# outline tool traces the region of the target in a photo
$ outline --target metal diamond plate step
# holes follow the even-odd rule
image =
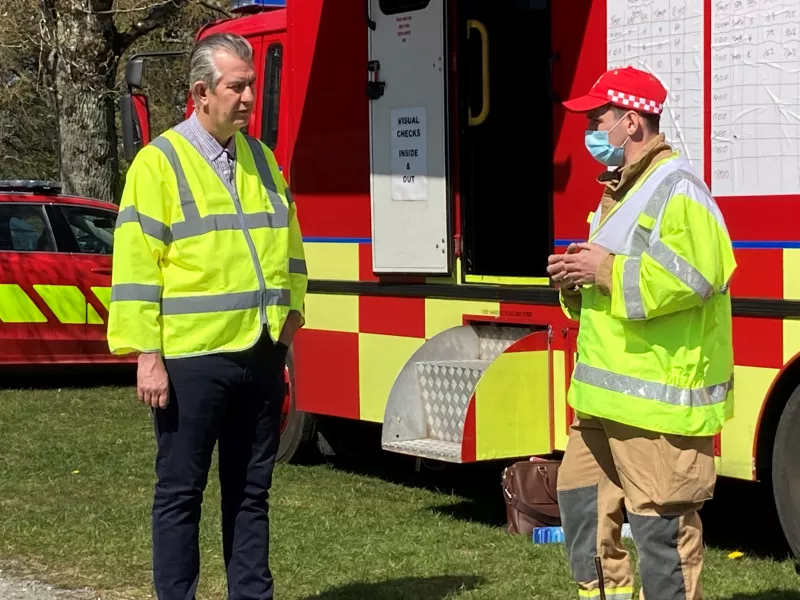
[[[492,361],[495,359],[514,343],[526,335],[531,334],[531,329],[516,327],[488,326],[477,326],[476,331],[479,337],[480,359]]]
[[[477,360],[457,360],[453,361],[423,361],[416,364],[420,392],[423,406],[426,428],[427,438],[444,442],[460,443],[463,437],[464,423],[469,402],[480,378],[489,365],[491,361]]]
[[[385,450],[419,457],[449,462],[461,463],[461,442],[446,442],[430,439],[420,439],[414,440],[394,442],[387,442],[383,447]]]

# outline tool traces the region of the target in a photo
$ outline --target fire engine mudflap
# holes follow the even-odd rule
[[[390,391],[383,424],[382,446],[385,450],[449,462],[459,463],[549,453],[551,449],[550,434],[550,376],[549,329],[539,330],[523,327],[472,324],[449,329],[430,339],[405,364]]]

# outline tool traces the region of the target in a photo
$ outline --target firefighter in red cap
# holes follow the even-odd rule
[[[586,116],[585,148],[605,169],[598,179],[604,191],[589,224],[588,242],[570,245],[565,253],[550,256],[548,272],[560,292],[562,307],[569,317],[579,320],[578,357],[567,398],[576,415],[559,472],[558,497],[570,567],[583,598],[632,599],[634,577],[627,553],[620,540],[625,508],[640,558],[641,597],[650,600],[696,600],[702,598],[700,575],[703,563],[702,525],[697,511],[713,496],[715,477],[713,438],[732,415],[733,367],[729,282],[736,266],[726,223],[707,186],[688,160],[669,146],[659,128],[668,93],[654,75],[630,67],[613,69],[602,75],[586,95],[565,102],[566,109]]]

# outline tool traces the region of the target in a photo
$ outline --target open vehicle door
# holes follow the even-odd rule
[[[450,272],[450,246],[448,207],[445,90],[446,69],[444,30],[444,0],[369,0],[370,15],[369,56],[370,81],[368,85],[371,123],[371,185],[373,253],[374,271],[378,273],[418,273],[445,274]]]

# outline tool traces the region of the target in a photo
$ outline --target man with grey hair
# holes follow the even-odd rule
[[[152,518],[154,584],[159,600],[193,600],[199,579],[199,527],[202,500],[214,448],[217,442],[222,503],[223,554],[227,575],[229,600],[272,600],[273,580],[269,565],[268,493],[278,447],[282,405],[286,392],[284,376],[286,355],[297,330],[303,325],[307,278],[301,234],[291,193],[268,146],[239,131],[248,125],[255,101],[252,50],[245,38],[230,34],[213,34],[197,42],[190,56],[191,88],[194,110],[190,117],[140,150],[127,175],[115,236],[108,343],[113,354],[138,354],[137,395],[153,411],[157,444],[156,476]]]

